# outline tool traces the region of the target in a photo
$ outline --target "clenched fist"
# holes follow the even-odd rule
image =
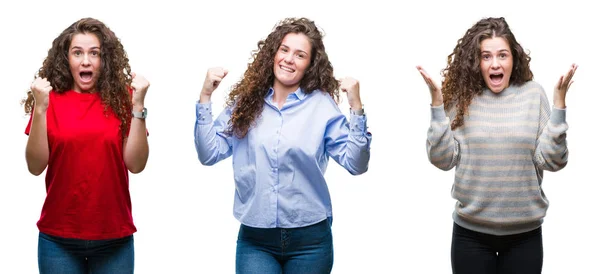
[[[131,87],[133,91],[132,98],[132,103],[135,108],[139,108],[135,111],[141,111],[144,106],[144,100],[148,89],[150,85],[147,79],[140,75],[136,75],[136,73],[131,73],[132,79]]]
[[[47,109],[49,102],[49,92],[53,89],[49,81],[45,78],[36,78],[30,87],[34,97],[36,110],[43,111]]]
[[[207,71],[205,79],[200,95],[200,103],[206,103],[210,101],[211,96],[214,91],[219,85],[228,72],[226,69],[219,67],[214,67],[216,68],[211,68]]]
[[[350,77],[347,77],[340,80],[340,90],[345,93],[346,93],[350,107],[354,110],[362,110],[362,104],[360,96],[360,90],[359,83],[357,80]]]

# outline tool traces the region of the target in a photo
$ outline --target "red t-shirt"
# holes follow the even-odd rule
[[[46,188],[47,194],[37,226],[41,232],[59,237],[92,240],[119,238],[133,234],[136,230],[132,218],[128,174],[123,158],[123,144],[120,131],[120,121],[110,107],[105,108],[98,93],[78,93],[72,90],[62,93],[50,92],[46,117],[49,148],[49,159],[46,174]],[[29,134],[32,121],[31,117],[24,134]]]

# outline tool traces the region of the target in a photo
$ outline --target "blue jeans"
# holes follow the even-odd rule
[[[90,240],[70,239],[53,236],[46,234],[40,232],[38,244],[38,265],[40,274],[82,274],[87,273],[94,274],[113,273],[118,274],[133,273],[134,267],[134,246],[133,235],[118,239],[102,240]]]
[[[333,246],[331,228],[332,219],[329,218],[316,224],[298,228],[255,228],[246,226],[242,224],[240,228],[237,242],[236,261],[236,274],[269,274],[282,273],[286,274],[299,273],[323,274],[331,272],[333,264]]]

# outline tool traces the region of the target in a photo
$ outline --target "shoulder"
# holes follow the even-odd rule
[[[543,87],[538,83],[532,80],[523,84],[519,89],[518,97],[522,100],[532,100],[540,103],[543,105],[548,104],[548,98],[546,93]]]
[[[49,105],[53,103],[58,103],[67,100],[72,97],[72,95],[70,91],[61,91],[51,90],[48,96],[49,96]]]
[[[513,89],[512,94],[516,94],[518,98],[526,100],[528,98],[546,98],[546,93],[543,87],[538,83],[532,80],[530,80],[518,86],[514,85],[510,87]]]
[[[331,108],[339,111],[339,107],[337,103],[332,97],[329,93],[326,92],[319,89],[317,89],[307,95],[307,99],[309,99],[315,101],[321,105],[321,106]]]
[[[521,90],[521,91],[534,93],[539,94],[545,94],[545,92],[542,86],[538,83],[535,81],[531,80],[526,82],[519,87],[517,88]]]

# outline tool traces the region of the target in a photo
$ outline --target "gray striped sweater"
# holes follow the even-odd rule
[[[479,232],[496,235],[505,235],[521,233],[535,229],[541,225],[549,205],[542,189],[543,170],[554,171],[560,170],[567,164],[568,152],[566,140],[566,132],[568,128],[565,118],[566,110],[554,108],[551,110],[544,90],[538,83],[530,81],[521,86],[512,85],[497,95],[486,88],[483,93],[473,99],[464,118],[464,125],[452,131],[449,126],[456,113],[453,107],[447,115],[443,106],[431,107],[431,123],[427,136],[427,150],[430,163],[443,170],[449,170],[455,167],[455,178],[451,193],[453,198],[457,200],[453,218],[458,225]]]

